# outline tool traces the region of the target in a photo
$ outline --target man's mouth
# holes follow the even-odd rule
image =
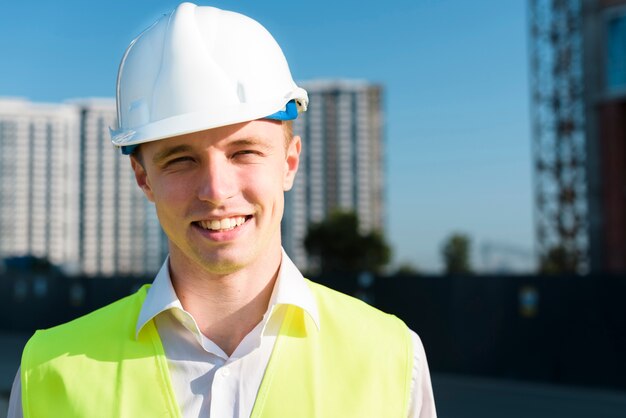
[[[220,219],[206,220],[193,222],[202,229],[209,230],[219,232],[229,231],[234,229],[243,224],[248,220],[253,217],[250,215],[246,216],[238,216]]]

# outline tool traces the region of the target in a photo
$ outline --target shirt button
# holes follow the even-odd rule
[[[230,375],[230,371],[229,369],[224,367],[224,368],[221,369],[221,372],[222,376],[227,377]]]

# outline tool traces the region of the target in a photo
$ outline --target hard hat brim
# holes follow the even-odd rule
[[[175,135],[162,134],[158,137],[151,136],[147,128],[144,132],[131,131],[117,132],[111,130],[111,134],[114,144],[121,147],[121,150],[124,155],[130,155],[142,143],[153,141],[195,132],[248,121],[260,119],[266,119],[284,121],[297,119],[300,109],[306,110],[306,105],[300,100],[295,99],[288,101],[282,109],[267,116],[250,119],[243,117],[243,120],[236,120],[230,123],[221,123],[217,126],[207,126],[205,122],[202,129],[195,129],[191,128],[189,131],[181,133],[178,128]],[[172,123],[174,126],[179,127],[181,122],[181,116],[169,119],[150,124],[150,128],[155,129],[163,128],[162,132],[167,131],[167,126],[154,126],[160,125]],[[136,136],[145,135],[149,138],[138,142]],[[129,145],[122,145],[127,142]],[[185,117],[191,115],[181,115]],[[190,127],[194,124],[189,124]]]

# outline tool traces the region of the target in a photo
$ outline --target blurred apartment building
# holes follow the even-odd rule
[[[540,257],[562,265],[561,271],[596,272],[626,272],[626,0],[530,0],[529,13],[535,173],[535,205],[538,253]]]
[[[28,255],[48,258],[50,262],[70,270],[77,268],[79,250],[78,246],[80,198],[77,192],[79,187],[79,173],[75,168],[79,155],[78,141],[80,126],[79,114],[73,106],[64,104],[38,104],[19,99],[1,99],[0,104],[0,257]]]
[[[0,258],[29,255],[46,258],[69,274],[99,275],[103,276],[152,274],[158,270],[167,252],[167,242],[161,230],[153,206],[148,203],[135,183],[128,159],[111,145],[108,129],[116,124],[115,100],[103,99],[76,100],[61,104],[40,104],[18,99],[0,99]]]
[[[298,267],[305,270],[312,267],[306,253],[303,243],[309,224],[322,221],[334,208],[357,212],[363,232],[384,229],[384,144],[382,102],[382,87],[365,81],[349,80],[320,80],[302,83],[309,96],[309,109],[294,122],[294,132],[302,137],[302,151],[299,170],[293,189],[286,195],[285,212],[282,225],[283,245]]]
[[[159,224],[153,204],[146,199],[137,185],[127,156],[122,155],[118,149],[111,144],[109,128],[116,126],[116,108],[114,99],[89,99],[73,101],[80,115],[80,146],[79,169],[81,205],[80,210],[79,256],[81,273],[89,275],[152,274],[159,269],[168,252],[166,238]]]

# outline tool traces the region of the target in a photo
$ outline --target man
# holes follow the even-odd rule
[[[75,321],[34,334],[24,350],[20,371],[14,384],[9,416],[100,417],[201,417],[433,417],[435,412],[426,358],[419,338],[398,319],[382,313],[361,302],[305,280],[281,248],[280,225],[284,207],[284,192],[292,187],[298,167],[302,139],[292,136],[291,121],[307,108],[308,94],[294,83],[279,45],[259,23],[239,14],[185,3],[159,20],[131,43],[120,65],[117,93],[119,130],[112,132],[114,144],[130,157],[137,183],[155,207],[169,242],[170,253],[152,286]]]

